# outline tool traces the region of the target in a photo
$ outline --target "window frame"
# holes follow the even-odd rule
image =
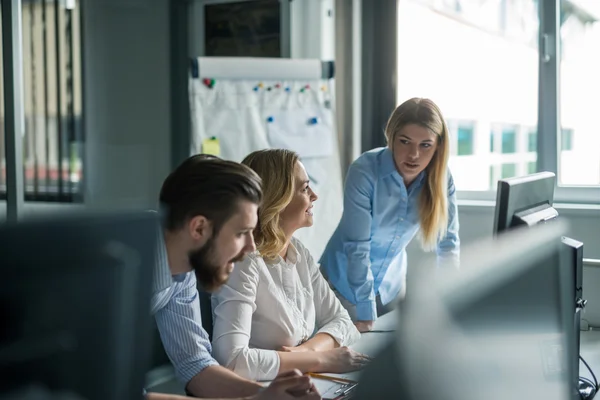
[[[557,178],[555,188],[554,201],[569,204],[600,204],[600,186],[577,186],[559,185],[559,173],[558,168],[561,149],[559,143],[561,137],[560,108],[560,56],[561,52],[560,33],[561,1],[567,0],[546,0],[538,3],[539,28],[538,39],[538,66],[539,70],[538,83],[538,114],[537,137],[537,171],[549,171],[555,173]],[[471,191],[457,190],[457,197],[463,200],[472,201],[494,201],[496,197],[496,190],[480,191]],[[555,132],[552,134],[543,134],[546,132]]]

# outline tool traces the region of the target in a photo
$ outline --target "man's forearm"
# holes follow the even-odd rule
[[[195,398],[184,396],[170,394],[154,393],[148,393],[146,396],[146,400],[194,400]],[[238,399],[227,399],[230,400],[248,400],[248,398],[240,398]],[[220,400],[218,399],[205,399],[208,400]]]
[[[248,380],[221,366],[215,365],[203,369],[200,373],[193,377],[187,386],[187,391],[196,397],[209,398],[237,398],[253,396],[258,393],[262,386],[256,382]]]

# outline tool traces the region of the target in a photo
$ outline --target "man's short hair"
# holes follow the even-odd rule
[[[177,167],[164,181],[160,194],[160,203],[165,209],[165,221],[166,229],[172,231],[183,228],[188,219],[201,215],[205,217],[213,223],[213,234],[217,234],[225,222],[237,212],[240,201],[245,200],[260,205],[262,198],[261,179],[254,171],[246,166],[236,162],[224,160],[215,156],[200,154],[189,158]]]

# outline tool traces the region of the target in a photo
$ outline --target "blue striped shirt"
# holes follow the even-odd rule
[[[406,248],[420,228],[419,215],[419,196],[426,181],[423,171],[408,188],[395,167],[392,151],[387,148],[378,148],[363,154],[349,167],[344,190],[344,209],[340,223],[328,243],[320,260],[321,266],[331,283],[347,300],[356,305],[357,320],[376,320],[376,294],[380,295],[382,304],[386,304],[395,299],[405,288],[407,263]],[[438,243],[438,257],[450,256],[453,261],[457,259],[460,243],[458,233],[459,226],[454,181],[448,172],[448,196],[449,214],[447,235]]]
[[[212,349],[208,334],[202,327],[200,306],[195,274],[191,272],[171,276],[164,239],[161,234],[158,246],[157,262],[154,272],[153,288],[151,304],[151,313],[155,315],[162,342],[166,352],[174,366],[177,377],[186,384],[196,375],[209,366],[218,364],[211,355]]]

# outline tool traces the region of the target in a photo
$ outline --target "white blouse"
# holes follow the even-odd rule
[[[316,333],[326,333],[332,336],[340,346],[348,346],[360,339],[360,334],[320,271],[309,252],[298,239],[292,238],[287,254],[287,261],[280,257],[273,263],[268,263],[257,253],[250,254],[237,264],[228,281],[212,298],[214,324],[213,337],[213,355],[220,364],[249,379],[256,380],[273,380],[277,375],[281,364],[277,351],[283,346],[296,346],[308,340]]]

